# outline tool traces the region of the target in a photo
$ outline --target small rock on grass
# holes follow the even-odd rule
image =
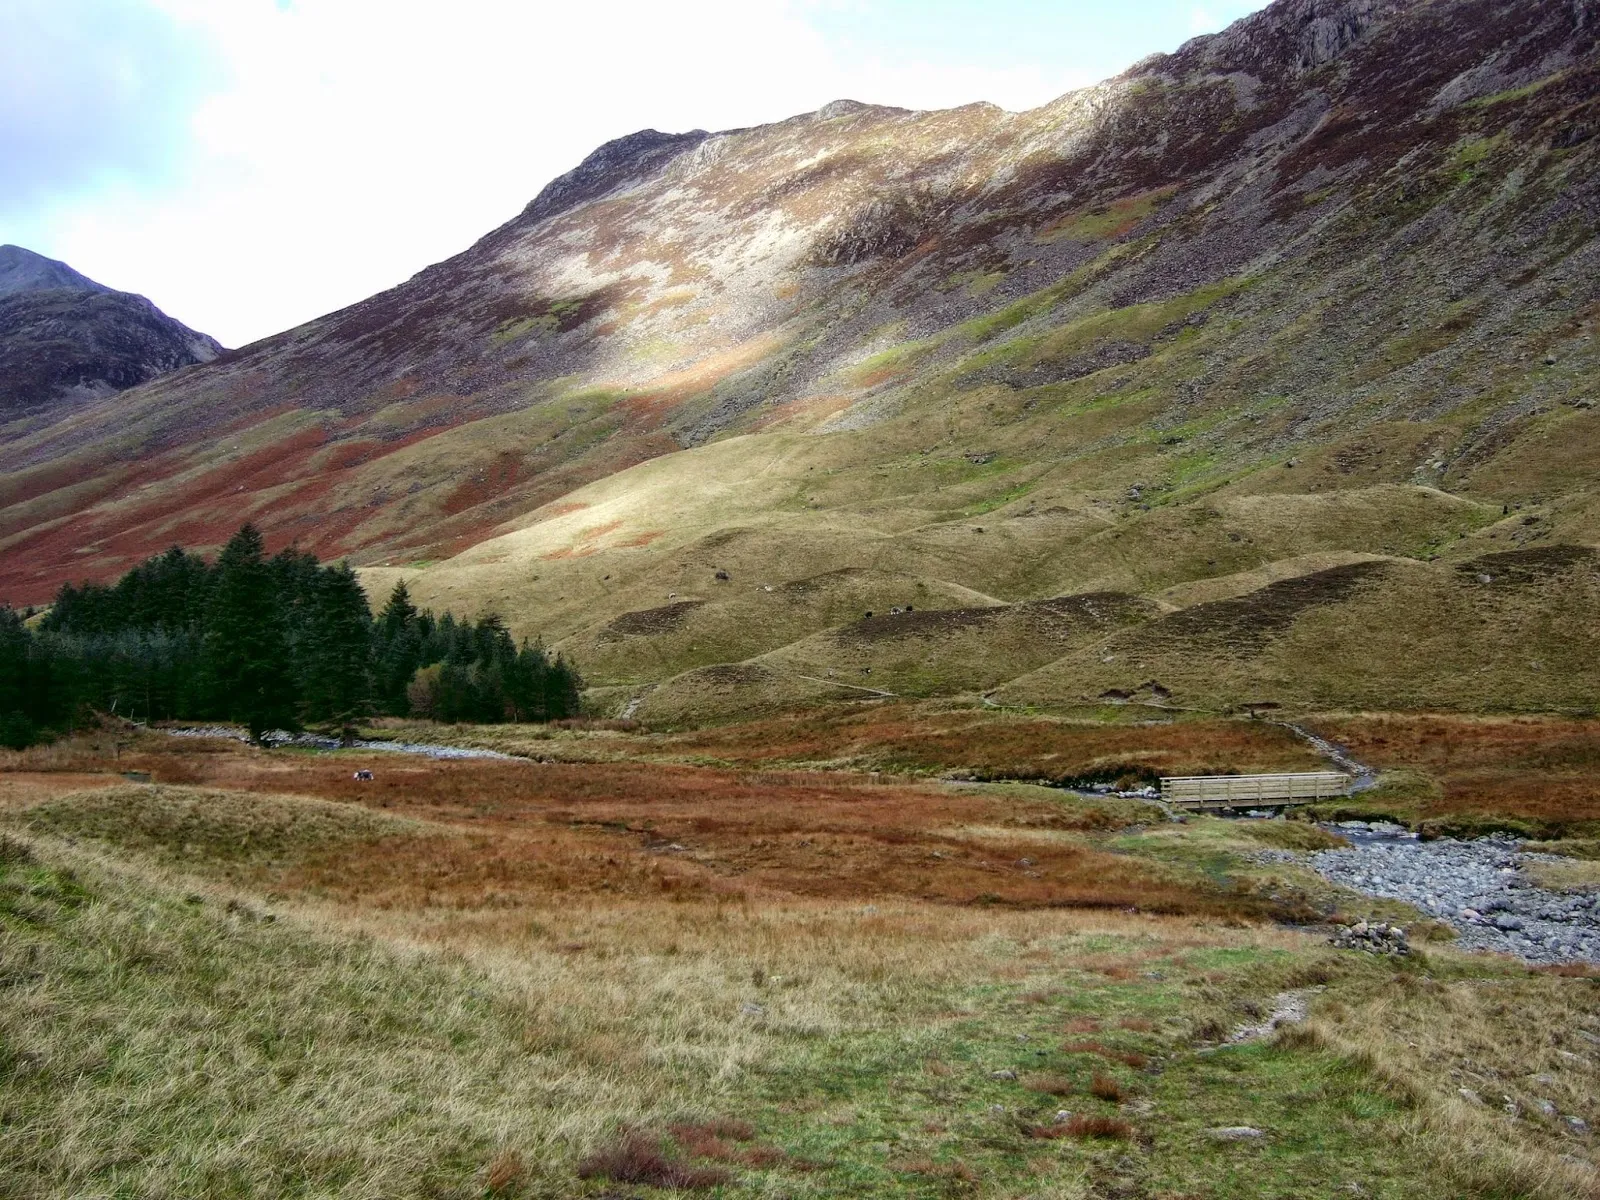
[[[1263,1138],[1265,1133],[1260,1129],[1248,1126],[1232,1126],[1210,1129],[1209,1136],[1214,1139],[1221,1141],[1245,1141]]]

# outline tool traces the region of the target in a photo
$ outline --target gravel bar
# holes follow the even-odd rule
[[[1309,856],[1309,864],[1326,879],[1369,895],[1402,901],[1456,930],[1462,948],[1508,953],[1537,964],[1600,960],[1600,895],[1552,892],[1535,886],[1521,870],[1529,861],[1563,861],[1554,856],[1524,852],[1520,840],[1499,835],[1473,840],[1440,839],[1426,842],[1399,826],[1380,822],[1346,822],[1326,827],[1352,841],[1352,848],[1320,851]]]

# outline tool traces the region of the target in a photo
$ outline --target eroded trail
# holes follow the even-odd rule
[[[1376,769],[1352,759],[1347,751],[1332,742],[1297,724],[1290,722],[1276,722],[1282,727],[1289,730],[1312,746],[1329,761],[1353,776],[1352,792],[1359,792],[1373,787],[1377,779]]]

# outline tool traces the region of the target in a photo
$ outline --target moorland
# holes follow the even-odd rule
[[[1045,786],[1062,780],[1134,783],[1154,772],[1304,769],[1321,761],[1296,733],[1266,720],[1091,714],[1074,719],[871,701],[670,734],[610,721],[480,727],[387,722],[385,736],[429,737],[521,757],[440,761],[409,755],[263,749],[113,723],[5,757],[0,770],[0,927],[3,1183],[7,1195],[642,1196],[672,1186],[725,1196],[1572,1196],[1593,1194],[1600,998],[1587,967],[1543,968],[1452,949],[1448,930],[1403,907],[1326,883],[1294,855],[1339,840],[1310,821],[1167,820],[1148,801]],[[1361,814],[1535,833],[1569,856],[1581,889],[1600,820],[1599,743],[1592,720],[1349,714],[1313,719],[1384,769]],[[1389,959],[1329,946],[1328,929],[1360,918],[1405,922],[1414,952]],[[1310,1008],[1304,1020],[1268,1028],[1285,1002]]]
[[[411,631],[445,662],[352,651],[284,719],[495,758],[248,744],[266,726],[213,677],[203,713],[174,689],[127,720],[121,643],[147,630],[84,626],[83,684],[49,742],[0,752],[0,1195],[44,1197],[647,1197],[668,1188],[729,1197],[1549,1198],[1598,1195],[1600,1005],[1593,965],[1467,953],[1421,911],[1328,882],[1306,856],[1340,843],[1337,821],[1384,819],[1432,836],[1514,835],[1549,855],[1525,869],[1555,892],[1600,888],[1600,419],[1595,388],[1600,307],[1600,15],[1590,0],[1277,0],[1249,18],[1039,109],[919,112],[847,101],[751,130],[637,133],[605,145],[472,248],[361,304],[111,396],[9,416],[0,427],[0,594],[8,639],[80,638],[51,596],[91,596],[167,549],[198,580],[245,523],[264,535],[248,565],[336,583],[347,615],[400,593],[452,621]],[[1137,791],[1164,775],[1321,769],[1316,735],[1372,769],[1372,787],[1289,820],[1173,819]],[[302,603],[293,636],[250,658],[312,678],[329,622]],[[1409,954],[1371,954],[1329,941],[1365,919],[1407,928]],[[202,665],[233,649],[205,600],[181,633]],[[562,706],[517,705],[516,666],[561,681]],[[472,693],[461,725],[436,723],[452,654]],[[153,717],[220,718],[242,723],[181,738]]]

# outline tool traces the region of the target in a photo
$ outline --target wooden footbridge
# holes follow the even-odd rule
[[[1165,777],[1160,780],[1161,799],[1172,808],[1191,810],[1238,808],[1276,808],[1308,803],[1349,794],[1353,781],[1351,777],[1339,772],[1311,772],[1307,773]]]

